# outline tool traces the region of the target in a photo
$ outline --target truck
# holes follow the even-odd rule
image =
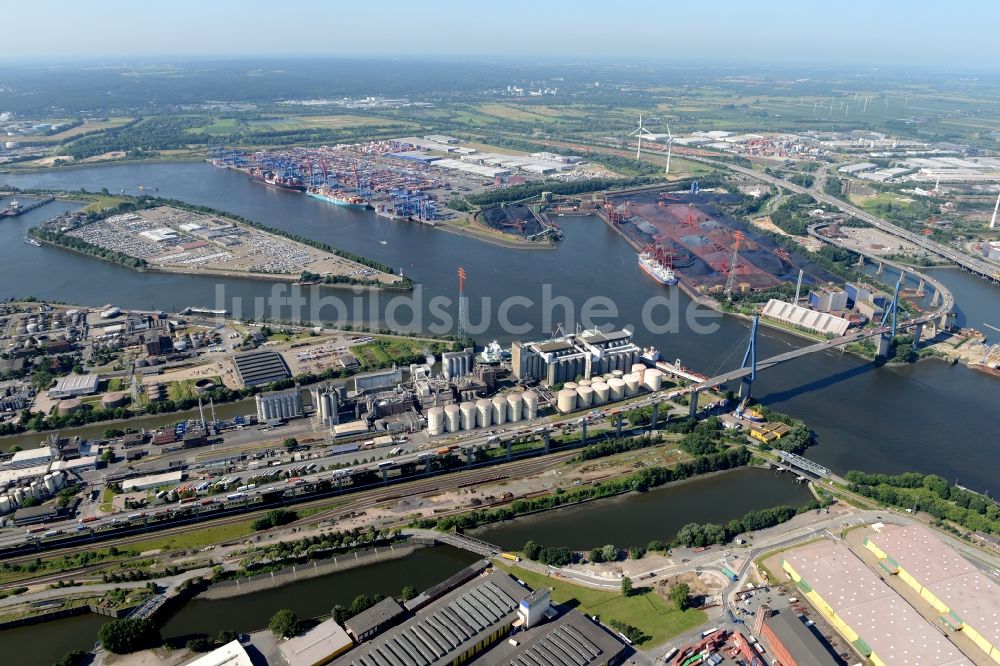
[[[501,558],[512,561],[516,562],[520,562],[521,558],[514,554],[506,552],[502,552],[500,555]]]

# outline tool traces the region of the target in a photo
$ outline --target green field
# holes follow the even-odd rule
[[[555,603],[566,604],[587,615],[598,616],[605,624],[613,619],[640,629],[648,638],[637,645],[644,649],[652,648],[707,621],[705,612],[694,609],[679,611],[670,603],[652,591],[641,594],[639,590],[629,597],[624,597],[620,592],[600,590],[584,587],[515,566],[499,566],[534,588],[552,587],[552,598]]]
[[[373,342],[354,346],[349,349],[359,360],[363,368],[376,368],[406,361],[414,355],[419,354],[426,350],[430,345],[425,342],[406,339],[376,337]]]

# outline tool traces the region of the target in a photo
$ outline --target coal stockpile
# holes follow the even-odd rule
[[[504,206],[489,208],[482,211],[481,215],[484,223],[491,228],[501,232],[524,237],[528,237],[539,233],[544,229],[529,207],[523,204],[512,204]]]

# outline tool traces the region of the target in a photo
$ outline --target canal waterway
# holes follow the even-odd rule
[[[473,239],[322,203],[312,198],[260,186],[238,173],[217,169],[205,163],[146,163],[0,176],[0,185],[76,190],[136,191],[137,184],[158,188],[158,195],[217,208],[375,258],[405,272],[419,282],[417,317],[397,301],[399,294],[355,295],[349,290],[321,290],[324,298],[337,294],[343,306],[328,306],[319,312],[320,320],[359,319],[378,325],[389,311],[396,315],[398,329],[427,329],[442,320],[434,312],[457,316],[455,271],[462,264],[470,274],[466,286],[470,327],[480,341],[540,338],[560,323],[568,330],[581,320],[579,309],[593,296],[607,296],[613,316],[595,318],[595,324],[635,325],[637,343],[656,346],[670,361],[678,357],[688,366],[704,372],[735,367],[742,357],[741,341],[747,337],[747,323],[699,308],[677,290],[656,285],[638,269],[632,248],[596,217],[559,218],[566,237],[555,252],[527,252],[486,244]],[[1000,493],[1000,445],[997,438],[997,379],[964,368],[931,361],[904,367],[878,368],[855,357],[836,351],[814,354],[760,374],[753,392],[765,404],[804,420],[816,431],[818,444],[808,456],[840,472],[855,468],[887,472],[934,472],[978,490]],[[24,230],[56,213],[55,203],[0,224],[0,284],[4,293],[98,305],[110,302],[121,307],[179,309],[193,304],[252,314],[254,299],[270,296],[272,285],[258,281],[136,272],[55,248],[23,245]],[[959,271],[943,269],[935,274],[955,292],[961,314],[973,327],[1000,317],[1000,292]],[[671,320],[678,322],[675,331],[652,331],[643,325],[643,308],[665,294],[676,298]],[[784,332],[764,329],[757,354],[762,358],[806,343]],[[522,328],[507,331],[495,321],[500,302],[509,297],[527,297],[534,305],[513,304],[509,318]],[[716,324],[712,332],[696,332],[686,313],[700,313],[702,323]],[[453,300],[436,311],[428,301],[435,296]],[[665,308],[653,309],[658,323],[666,321]],[[319,297],[306,293],[306,312]],[[493,312],[487,326],[480,326],[486,312]]]
[[[645,546],[654,538],[669,543],[683,525],[694,522],[723,524],[752,510],[769,508],[783,504],[798,507],[814,499],[806,484],[796,484],[792,475],[752,467],[717,474],[690,482],[682,482],[645,493],[632,493],[613,499],[592,502],[494,524],[476,531],[475,536],[509,550],[520,550],[529,539],[548,546],[562,546],[581,551],[610,544],[622,547]]]

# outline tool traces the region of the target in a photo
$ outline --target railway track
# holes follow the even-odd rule
[[[404,497],[449,491],[492,480],[499,475],[515,478],[527,476],[558,466],[578,453],[574,450],[567,450],[505,463],[495,464],[396,483],[386,487],[373,488],[301,502],[291,505],[296,509],[316,507],[334,502],[339,497],[349,497],[348,501],[334,508],[314,514],[277,529],[302,526],[338,517],[348,512],[369,509],[383,503]],[[197,525],[187,524],[156,530],[137,529],[136,533],[105,540],[96,540],[85,543],[6,558],[4,562],[15,564],[27,563],[42,557],[48,559],[72,555],[106,545],[113,545],[119,548],[156,538],[185,533],[192,529],[217,527],[242,522],[263,516],[275,507],[269,507],[199,522]],[[65,578],[106,567],[109,563],[105,562],[76,568],[42,577],[46,579]],[[36,581],[39,577],[30,577],[4,583],[0,589],[30,581]],[[130,560],[118,561],[126,565]]]

